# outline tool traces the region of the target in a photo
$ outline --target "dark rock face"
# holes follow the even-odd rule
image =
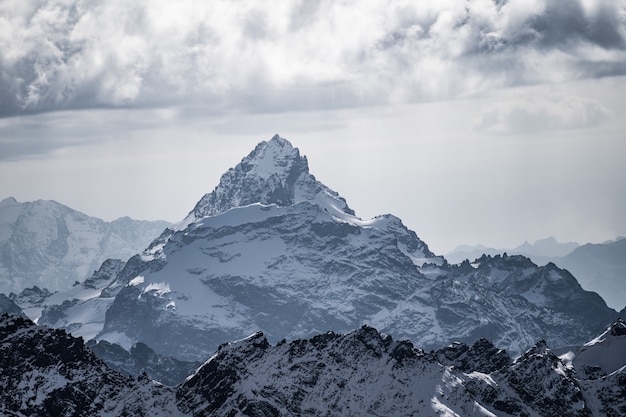
[[[626,335],[626,322],[620,317],[611,325],[611,329],[610,331],[612,335],[617,336],[622,336]]]
[[[27,319],[3,315],[0,322],[0,415],[56,416],[231,416],[244,415],[252,417],[306,415],[339,415],[348,417],[368,415],[405,416],[458,415],[476,417],[490,413],[500,416],[621,416],[626,408],[626,381],[623,370],[602,378],[582,380],[541,342],[514,360],[485,340],[479,340],[471,346],[456,344],[429,354],[405,341],[396,341],[367,325],[347,334],[330,333],[271,345],[261,332],[242,340],[221,345],[208,361],[176,387],[164,387],[143,376],[132,378],[111,370],[77,339],[62,331],[37,326]],[[146,347],[140,346],[132,353],[139,361],[150,362],[153,353]],[[104,348],[114,351],[116,346],[104,344]]]
[[[457,265],[449,265],[395,217],[387,214],[366,221],[354,216],[342,198],[312,177],[305,158],[285,140],[277,136],[262,144],[224,175],[214,191],[204,196],[182,223],[166,231],[142,254],[130,259],[106,295],[117,295],[107,314],[101,338],[124,334],[134,342],[143,342],[162,355],[195,362],[211,354],[223,340],[236,340],[260,329],[271,340],[304,338],[329,330],[345,332],[367,323],[395,336],[408,339],[426,349],[436,349],[456,341],[470,344],[482,337],[518,355],[543,338],[551,346],[583,344],[599,333],[617,316],[597,294],[583,290],[572,275],[552,264],[539,267],[523,256],[486,256]],[[146,282],[129,285],[138,276]]]
[[[509,385],[526,405],[535,409],[541,410],[541,416],[554,417],[567,415],[576,416],[590,416],[591,412],[585,405],[582,390],[572,370],[565,367],[561,361],[547,349],[545,342],[541,341],[515,361],[511,367],[498,373],[497,378],[505,379]]]
[[[86,346],[94,352],[97,357],[101,359],[112,369],[126,375],[137,377],[145,373],[150,376],[150,378],[168,386],[174,386],[185,381],[183,380],[202,364],[198,362],[184,362],[171,357],[166,357],[159,355],[146,345],[142,343],[135,343],[128,352],[117,344],[113,344],[106,341],[98,341],[90,340]]]
[[[471,346],[458,342],[440,350],[436,351],[437,360],[441,363],[448,366],[452,366],[466,373],[474,372],[476,371],[487,374],[494,372],[510,365],[512,360],[506,351],[497,348],[490,342],[483,338],[477,341]]]
[[[15,316],[26,318],[26,316],[20,307],[8,297],[4,294],[0,294],[0,314],[5,314],[5,313],[10,315]]]
[[[246,340],[222,346],[209,362],[181,386],[177,394],[177,401],[181,409],[194,415],[228,415],[231,410],[245,410],[250,416],[283,415],[339,415],[346,416],[369,415],[432,415],[445,412],[466,416],[484,415],[488,412],[500,416],[599,416],[613,413],[626,405],[618,374],[606,386],[587,381],[579,382],[573,369],[568,368],[540,342],[515,360],[483,339],[471,346],[456,344],[430,354],[415,348],[408,342],[397,342],[369,327],[363,328],[345,335],[332,333],[270,346],[260,333]],[[600,404],[594,399],[599,391]],[[210,387],[219,387],[216,393]]]
[[[168,391],[152,386],[152,382],[131,379],[111,370],[89,350],[85,347],[82,339],[73,337],[62,330],[56,330],[37,326],[28,319],[5,315],[1,315],[0,323],[0,414],[8,415],[55,416],[139,415],[151,413],[151,403],[141,399],[146,392],[150,393],[150,401],[158,403]]]
[[[354,214],[343,198],[319,182],[310,174],[306,157],[300,156],[299,150],[295,148],[286,140],[276,135],[269,141],[259,143],[256,148],[235,167],[228,170],[222,177],[218,186],[210,193],[202,197],[190,214],[195,219],[221,214],[229,209],[256,203],[286,206],[296,203],[298,199],[297,191],[302,191],[306,200],[320,193],[328,193],[346,213]]]

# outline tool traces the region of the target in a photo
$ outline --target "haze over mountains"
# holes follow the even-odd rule
[[[125,260],[146,247],[169,223],[164,221],[139,221],[125,217],[109,222],[86,215],[54,201],[19,202],[10,197],[0,201],[0,293],[19,292],[28,287],[37,286],[53,291],[69,289],[76,281],[82,282],[107,259],[112,258]]]
[[[529,258],[538,265],[544,265],[551,262],[571,272],[585,289],[596,292],[602,296],[609,306],[619,310],[626,306],[626,239],[619,237],[613,241],[596,244],[589,243],[581,245],[575,242],[559,243],[553,236],[535,242],[531,244],[527,242],[512,249],[499,249],[478,245],[474,246],[462,245],[445,255],[447,260],[452,263],[459,263],[466,259],[473,260],[485,254],[493,255],[505,253],[522,255]]]
[[[619,392],[626,360],[619,352],[610,370],[574,366],[550,353],[548,345],[571,359],[585,351],[584,343],[599,344],[610,322],[621,332],[617,313],[598,294],[584,290],[572,274],[552,263],[539,266],[526,256],[508,254],[484,255],[454,265],[435,253],[397,217],[386,214],[362,220],[340,195],[316,179],[309,171],[307,159],[286,140],[277,135],[257,147],[221,177],[219,184],[202,198],[182,221],[166,228],[141,251],[125,260],[107,259],[91,276],[68,289],[54,293],[36,286],[0,299],[2,311],[29,316],[42,326],[64,330],[89,341],[88,345],[115,370],[131,376],[144,372],[176,388],[157,388],[144,379],[121,383],[107,396],[137,399],[116,403],[100,398],[95,414],[120,415],[129,410],[187,415],[227,415],[232,408],[251,416],[341,411],[345,416],[378,410],[389,416],[433,412],[445,415],[455,410],[463,415],[598,415],[623,406],[624,393]],[[18,393],[30,407],[60,407],[54,393],[62,388],[73,405],[75,390],[93,392],[92,384],[73,371],[55,375],[43,404],[25,389]],[[47,329],[7,318],[7,350],[26,341],[24,334],[77,346],[71,337],[59,332],[46,336]],[[87,362],[105,374],[111,371],[76,346],[75,365]],[[7,381],[21,387],[19,365],[13,364]],[[362,408],[361,389],[380,399]],[[30,381],[42,372],[38,364],[21,373]],[[526,385],[552,388],[529,396],[523,393]],[[186,380],[184,375],[210,357],[214,358]],[[414,386],[425,387],[423,399],[411,391]],[[346,375],[336,363],[354,363]],[[377,363],[354,361],[354,352]],[[59,227],[58,216],[41,219]],[[380,332],[413,342],[395,342]],[[382,401],[391,392],[399,402]],[[396,378],[414,381],[403,388]],[[345,400],[346,384],[355,388]],[[601,382],[580,382],[607,375]],[[600,391],[609,393],[597,400],[586,397],[599,395]],[[122,381],[117,373],[111,373],[110,381]],[[253,381],[255,389],[238,381]],[[228,389],[215,392],[215,383]],[[20,408],[7,400],[12,411]],[[315,375],[306,383],[304,375]],[[499,366],[485,368],[492,361]]]
[[[227,171],[213,191],[205,195],[181,222],[168,228],[143,251],[126,262],[109,261],[88,280],[64,292],[51,295],[42,290],[12,296],[14,301],[41,324],[65,328],[77,335],[120,344],[129,350],[134,343],[143,342],[159,354],[187,361],[202,360],[224,341],[239,339],[261,328],[271,340],[305,337],[329,330],[348,332],[366,323],[427,348],[437,348],[454,341],[472,342],[482,336],[514,352],[521,352],[541,338],[556,346],[584,343],[615,318],[618,312],[608,307],[598,295],[583,290],[573,276],[551,264],[539,267],[522,256],[485,256],[473,263],[450,264],[430,251],[427,244],[391,214],[365,220],[357,217],[345,200],[309,173],[307,160],[286,140],[277,136],[261,143],[235,167]]]

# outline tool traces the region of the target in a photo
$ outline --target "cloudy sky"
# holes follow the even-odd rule
[[[361,218],[392,212],[440,254],[460,244],[484,244],[504,248],[554,235],[559,241],[600,242],[626,233],[626,0],[442,0],[438,1],[326,0],[315,1],[177,0],[0,0],[0,11],[0,198],[13,196],[19,200],[53,199],[106,221],[125,215],[141,219],[181,220],[203,194],[212,190],[223,172],[234,165],[258,143],[278,132],[308,157],[311,173],[345,197]]]

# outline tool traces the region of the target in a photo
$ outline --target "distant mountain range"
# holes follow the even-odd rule
[[[164,386],[146,377],[128,377],[110,369],[85,346],[82,339],[72,337],[64,331],[38,326],[27,319],[2,315],[0,321],[0,412],[4,415],[71,416],[245,416],[254,417],[303,415],[320,416],[340,415],[345,417],[371,415],[398,416],[534,416],[613,417],[622,416],[626,407],[626,356],[626,324],[617,321],[586,345],[571,348],[557,357],[542,340],[515,359],[483,338],[470,345],[456,343],[429,353],[406,341],[397,341],[371,327],[364,326],[347,334],[327,333],[272,345],[261,332],[239,341],[222,345],[204,364],[176,386]]]
[[[128,350],[140,342],[162,357],[185,362],[203,361],[223,342],[239,339],[260,329],[272,341],[307,337],[330,330],[346,333],[366,323],[432,350],[456,341],[471,343],[482,336],[514,353],[521,353],[542,338],[552,346],[576,345],[590,339],[619,315],[596,294],[583,290],[572,275],[552,264],[539,267],[523,256],[481,256],[477,261],[450,265],[443,257],[435,255],[421,239],[391,214],[364,220],[356,216],[345,200],[309,173],[307,160],[286,140],[277,136],[261,143],[237,165],[226,172],[213,191],[205,195],[181,222],[167,228],[143,251],[124,262],[109,260],[91,277],[66,291],[53,293],[42,288],[31,288],[10,297],[27,315],[48,326],[65,329],[84,338],[116,343]]]
[[[574,242],[558,243],[554,237],[550,237],[531,244],[527,242],[515,248],[509,249],[499,249],[478,245],[474,246],[462,245],[445,255],[447,260],[452,263],[459,263],[466,259],[471,261],[480,257],[484,254],[494,256],[498,254],[521,255],[528,257],[538,265],[545,265],[551,262],[571,272],[585,289],[596,292],[601,295],[608,305],[616,309],[622,309],[626,307],[626,239],[620,237],[613,241],[596,244],[589,244],[580,245]]]
[[[466,260],[472,261],[480,257],[484,254],[494,256],[498,254],[506,253],[510,255],[522,255],[530,258],[539,265],[545,265],[553,259],[562,257],[570,253],[581,245],[575,242],[560,243],[553,237],[549,237],[537,241],[533,243],[525,242],[514,248],[495,248],[482,245],[460,245],[452,251],[445,254],[446,259],[451,263],[460,263]]]
[[[3,268],[30,265],[44,271],[74,271],[93,270],[70,287],[55,292],[44,285],[47,272],[32,270],[13,282],[28,288],[0,297],[0,311],[14,315],[6,320],[7,345],[52,342],[67,346],[69,365],[54,369],[54,358],[62,347],[49,347],[50,363],[28,359],[37,349],[23,351],[26,369],[17,362],[8,362],[3,382],[17,389],[9,393],[22,401],[4,399],[2,406],[14,413],[22,406],[34,411],[77,408],[77,415],[227,415],[235,408],[245,415],[333,414],[341,408],[341,415],[433,413],[445,415],[602,415],[623,406],[623,370],[575,366],[570,359],[561,361],[545,347],[573,357],[584,350],[583,343],[601,344],[609,336],[593,339],[620,315],[597,294],[583,289],[573,274],[551,262],[538,266],[527,256],[499,253],[453,263],[436,254],[398,218],[388,214],[361,220],[343,198],[309,173],[308,160],[285,139],[276,136],[260,145],[222,176],[219,182],[178,224],[145,227],[156,237],[131,255],[114,256],[93,267],[106,251],[97,245],[126,241],[112,231],[104,235],[95,232],[118,229],[53,202],[20,203],[5,199],[0,236],[5,239]],[[563,259],[588,245],[578,247],[565,257],[566,246],[552,239],[525,246],[525,251],[542,250]],[[124,233],[130,241],[137,232],[129,218]],[[92,351],[62,331],[81,337]],[[175,388],[161,387],[148,379],[152,377]],[[384,333],[415,343],[395,342]],[[216,355],[190,377],[190,371]],[[16,317],[31,317],[39,326]],[[74,366],[85,369],[84,379]],[[416,395],[414,386],[425,387]],[[15,262],[30,257],[33,262]]]
[[[142,250],[170,224],[163,221],[139,221],[125,217],[109,222],[86,215],[54,201],[39,200],[21,203],[10,197],[0,201],[0,292],[7,294],[11,292],[19,292],[28,287],[37,286],[51,291],[66,290],[76,282],[82,282],[92,274],[108,257],[125,260]]]

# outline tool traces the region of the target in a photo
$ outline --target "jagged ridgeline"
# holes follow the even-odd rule
[[[62,291],[71,288],[74,283],[83,281],[108,258],[126,259],[145,248],[170,223],[163,221],[141,221],[123,217],[110,222],[81,213],[55,201],[40,200],[29,202],[19,202],[10,197],[0,201],[0,292],[7,294],[36,286],[52,291]]]
[[[584,291],[572,275],[552,264],[540,268],[522,256],[487,257],[453,266],[431,252],[426,244],[398,218],[388,214],[361,220],[339,194],[318,181],[309,171],[307,159],[286,140],[277,135],[261,143],[237,165],[227,171],[213,191],[203,196],[183,221],[165,230],[144,252],[130,259],[101,294],[111,302],[99,338],[128,346],[141,341],[160,354],[188,361],[204,360],[220,344],[260,330],[272,341],[299,338],[330,330],[347,332],[367,323],[430,350],[457,341],[470,343],[483,336],[515,353],[521,353],[542,338],[552,346],[583,344],[618,316],[597,294]]]
[[[429,350],[457,341],[472,343],[482,336],[515,354],[525,351],[538,340],[546,340],[551,347],[584,344],[618,316],[597,294],[584,291],[572,275],[550,263],[540,268],[523,256],[496,255],[452,265],[433,253],[421,239],[398,218],[388,214],[362,220],[339,194],[320,182],[309,171],[307,159],[286,140],[277,136],[260,144],[238,164],[225,173],[214,190],[203,197],[180,223],[167,228],[141,253],[125,261],[107,260],[90,278],[63,292],[53,293],[37,286],[13,295],[3,303],[15,313],[15,304],[29,317],[51,327],[66,329],[76,336],[122,345],[129,352],[134,345],[149,347],[156,356],[191,363],[205,360],[220,344],[262,330],[270,341],[306,337],[331,330],[346,333],[366,323]],[[10,202],[16,214],[25,210],[21,204]],[[124,369],[136,369],[132,363]]]
[[[345,335],[331,332],[289,342],[281,341],[273,346],[262,333],[256,333],[243,340],[222,345],[211,358],[179,385],[166,387],[145,377],[127,377],[110,369],[88,349],[80,338],[75,338],[61,330],[37,326],[27,319],[2,314],[0,319],[0,411],[2,415],[71,416],[248,416],[252,417],[309,415],[314,416],[351,416],[382,415],[389,417],[413,416],[566,416],[579,417],[622,416],[626,406],[626,379],[623,372],[624,362],[616,370],[615,365],[593,361],[610,351],[623,351],[626,347],[626,335],[622,334],[623,323],[618,323],[584,347],[583,351],[564,356],[570,360],[561,360],[541,341],[515,359],[483,338],[471,345],[457,343],[435,352],[426,352],[407,341],[397,341],[366,325]]]

